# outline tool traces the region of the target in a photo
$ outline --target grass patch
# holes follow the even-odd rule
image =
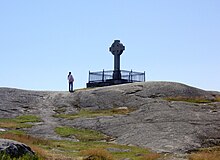
[[[27,144],[33,144],[40,145],[38,144],[45,145],[49,145],[51,144],[49,140],[42,139],[33,137],[29,135],[27,135],[23,133],[17,133],[7,132],[5,133],[0,135],[1,138],[14,140]]]
[[[68,157],[64,155],[57,152],[55,152],[52,150],[58,146],[56,146],[53,143],[53,141],[43,139],[30,136],[31,135],[21,134],[5,133],[0,135],[0,138],[9,139],[17,141],[25,144],[29,146],[36,154],[39,160],[67,160]],[[21,160],[23,160],[22,158]],[[24,160],[26,160],[25,158]]]
[[[6,128],[13,129],[28,128],[32,127],[32,125],[30,124],[22,123],[18,122],[14,119],[0,119],[0,128]]]
[[[22,124],[15,122],[14,122],[11,120],[6,120],[2,121],[0,118],[0,127],[3,128],[10,128],[14,129],[25,128],[29,128],[33,126],[29,124]]]
[[[36,117],[38,116],[30,115],[22,115],[24,116],[19,116],[15,118],[0,118],[0,127],[3,128],[17,129],[24,128],[29,128],[33,126],[31,124],[27,124],[27,122],[37,122],[41,121],[40,118]]]
[[[52,160],[65,160],[78,159],[82,159],[82,152],[89,153],[91,153],[91,149],[93,152],[92,153],[96,152],[100,152],[100,148],[102,150],[106,150],[110,154],[113,159],[118,160],[122,159],[129,158],[133,160],[143,160],[143,156],[144,157],[148,155],[152,157],[150,152],[145,148],[144,148],[133,146],[120,145],[111,143],[92,141],[80,142],[64,141],[52,140],[48,140],[32,137],[33,136],[23,134],[19,135],[11,133],[0,134],[0,138],[5,138],[15,140],[26,144],[31,147],[32,150],[35,151],[38,156],[39,157],[43,159]],[[118,152],[111,152],[107,150],[110,148],[120,149],[119,150]],[[124,150],[129,150],[126,152],[122,150]]]
[[[9,156],[8,154],[4,153],[0,153],[0,159],[3,160],[44,160],[36,155],[32,156],[28,154],[21,156],[23,157],[18,158],[14,158]]]
[[[97,117],[102,116],[112,116],[118,114],[127,114],[135,110],[136,109],[129,109],[126,107],[122,107],[120,108],[120,107],[118,108],[98,110],[90,110],[82,109],[76,114],[60,114],[54,115],[54,117],[59,118],[73,119],[82,117],[89,118]]]
[[[216,102],[217,100],[218,99],[212,100],[211,100],[203,98],[197,97],[199,98],[193,98],[179,97],[166,97],[168,98],[164,98],[164,100],[171,101],[181,101],[193,103],[207,103]]]
[[[30,147],[31,147],[32,150],[37,153],[37,155],[43,159],[46,157],[49,157],[49,155],[46,150],[45,150],[40,147],[37,146],[40,145],[50,145],[49,141],[37,138],[35,138],[29,135],[22,134],[10,133],[6,132],[5,134],[5,132],[2,134],[0,134],[0,138],[7,139],[15,140],[16,141],[26,144]]]
[[[201,149],[199,152],[193,153],[189,156],[189,160],[220,160],[220,147],[211,147],[213,148]]]
[[[139,147],[133,146],[119,145],[111,143],[108,143],[109,137],[103,134],[96,131],[83,129],[79,129],[67,127],[57,127],[56,130],[57,133],[64,137],[69,137],[74,136],[81,141],[77,142],[65,141],[64,140],[60,141],[56,140],[47,140],[30,136],[25,134],[25,132],[16,129],[22,124],[26,125],[27,122],[37,122],[41,120],[35,116],[27,115],[25,116],[20,116],[15,118],[9,119],[0,119],[1,125],[8,126],[11,122],[10,130],[1,133],[0,138],[10,139],[27,144],[37,155],[38,160],[44,159],[51,160],[61,160],[82,159],[82,152],[89,153],[93,150],[92,154],[93,153],[98,152],[99,154],[100,150],[98,149],[106,150],[111,157],[116,160],[124,159],[129,158],[133,160],[143,160],[144,155],[149,155],[151,154],[147,149]],[[114,152],[108,151],[109,148],[113,148],[120,151]],[[122,111],[110,111],[114,113],[119,113]],[[88,111],[86,111],[82,114],[88,115],[86,114],[91,114],[89,110],[88,113],[84,113]],[[108,156],[104,154],[105,159]],[[105,115],[109,115],[108,111]],[[129,151],[123,151],[127,149]],[[19,159],[22,160],[27,160],[25,159]],[[105,142],[101,140],[106,140]]]
[[[216,101],[215,99],[216,102],[220,102],[220,95],[216,95],[215,97]]]
[[[59,146],[58,149],[67,151],[67,156],[72,157],[78,157],[82,156],[82,152],[84,152],[91,153],[91,149],[94,152],[100,152],[100,148],[102,150],[106,150],[106,152],[109,148],[113,148],[118,149],[123,151],[115,152],[113,152],[107,151],[111,154],[113,158],[114,159],[118,160],[128,158],[134,160],[142,160],[143,156],[141,155],[146,155],[151,153],[145,148],[144,148],[133,146],[120,145],[111,143],[88,141],[90,142],[79,142],[61,141],[56,141],[56,146]],[[126,152],[122,150],[124,150],[129,150]],[[99,151],[94,151],[97,150]]]
[[[93,130],[83,129],[79,129],[65,126],[63,127],[57,127],[55,128],[55,132],[63,137],[68,137],[75,136],[78,140],[86,142],[84,141],[96,141],[105,140],[109,138],[105,135],[99,132]]]
[[[122,159],[129,158],[133,160],[142,160],[143,156],[139,156],[149,154],[148,150],[144,148],[132,146],[120,145],[108,143],[109,137],[103,134],[96,131],[83,129],[78,129],[67,127],[57,127],[56,132],[62,136],[67,137],[74,136],[80,140],[79,142],[64,141],[52,140],[47,140],[30,136],[25,134],[25,132],[16,129],[22,124],[26,125],[27,122],[38,122],[40,119],[35,116],[25,115],[27,116],[20,116],[15,118],[9,119],[0,119],[0,121],[4,126],[8,126],[9,122],[13,124],[8,131],[2,132],[1,131],[0,138],[9,139],[24,143],[31,147],[31,148],[37,155],[38,160],[44,159],[51,160],[61,160],[82,159],[82,153],[80,152],[85,152],[89,153],[91,151],[86,151],[89,150],[100,149],[108,151],[111,158],[112,157],[116,160]],[[111,152],[107,150],[110,148],[120,149],[118,152]],[[129,150],[126,152],[122,150]],[[114,111],[118,113],[120,111]],[[100,152],[98,151],[92,151],[95,152]],[[19,159],[22,160],[27,160],[25,159]],[[105,142],[101,140],[106,140]]]
[[[162,156],[160,154],[156,153],[151,153],[147,154],[143,155],[144,156],[140,159],[143,160],[156,160],[160,158]]]
[[[21,115],[23,116],[19,116],[15,118],[15,121],[19,123],[34,122],[39,122],[42,120],[40,118],[34,115]]]
[[[20,135],[24,135],[26,133],[24,131],[20,130],[10,130],[6,131],[6,133]],[[5,132],[2,132],[3,135]]]
[[[79,153],[85,157],[82,159],[87,160],[113,160],[113,156],[107,151],[103,149],[92,149],[88,150],[84,150]]]

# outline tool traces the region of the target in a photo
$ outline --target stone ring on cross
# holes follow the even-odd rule
[[[114,42],[109,49],[110,52],[114,55],[121,55],[125,49],[125,47],[121,42],[120,44],[120,40],[115,40]]]

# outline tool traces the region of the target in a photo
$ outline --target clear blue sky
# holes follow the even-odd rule
[[[147,77],[147,81],[170,81],[179,82],[203,89],[220,91],[220,1],[218,0],[134,0],[87,0],[0,0],[0,87],[10,87],[35,90],[67,90],[67,82],[66,78],[69,71],[72,71],[75,78],[74,88],[84,88],[88,80],[88,74],[89,70],[93,71],[108,70],[113,70],[113,56],[108,50],[110,46],[115,39],[120,39],[126,48],[121,57],[121,69],[127,70],[146,71]]]

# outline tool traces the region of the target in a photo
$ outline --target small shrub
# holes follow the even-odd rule
[[[91,149],[89,150],[84,150],[80,152],[82,154],[80,155],[86,156],[82,159],[87,160],[113,160],[113,158],[111,154],[107,151],[103,149]]]

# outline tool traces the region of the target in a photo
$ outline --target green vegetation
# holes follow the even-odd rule
[[[83,117],[89,118],[101,116],[112,116],[116,114],[127,114],[135,110],[136,109],[123,109],[114,108],[112,109],[107,109],[99,110],[95,110],[81,109],[78,113],[74,114],[60,114],[54,115],[54,117],[59,118],[73,119]]]
[[[63,151],[65,150],[66,156],[73,157],[77,157],[82,156],[82,151],[83,153],[87,152],[87,154],[83,154],[89,156],[88,151],[92,156],[91,150],[94,152],[99,152],[104,150],[108,151],[107,150],[112,148],[118,150],[117,152],[113,152],[107,151],[112,155],[113,159],[122,159],[129,158],[135,160],[142,160],[140,159],[144,157],[140,155],[146,155],[151,153],[147,150],[147,149],[139,147],[133,146],[120,145],[111,143],[101,142],[96,142],[92,141],[86,142],[79,142],[61,141],[57,141],[53,143],[57,145],[55,146],[59,146],[56,148]]]
[[[8,130],[7,133],[9,133],[19,135],[24,135],[25,133],[25,132],[21,130],[15,130],[17,129],[14,130],[13,128],[12,130]],[[1,132],[0,131],[0,133],[1,133]],[[2,131],[2,133],[3,133],[3,132]]]
[[[216,98],[216,102],[220,102],[220,95],[215,97]]]
[[[79,129],[67,127],[58,127],[57,129],[56,127],[56,132],[60,134],[61,136],[68,137],[72,135],[74,135],[77,139],[81,140],[79,142],[61,141],[54,141],[54,144],[63,151],[64,150],[69,151],[66,155],[72,157],[77,156],[75,157],[82,156],[82,155],[96,160],[104,160],[121,159],[130,158],[136,160],[149,158],[149,160],[155,160],[160,157],[160,155],[155,153],[150,153],[147,149],[139,147],[134,146],[120,145],[106,142],[102,142],[99,140],[107,140],[111,137],[108,137],[103,134],[96,131],[91,130]],[[111,152],[107,150],[110,149],[116,150],[115,152]]]
[[[149,154],[150,156],[148,149],[133,146],[119,145],[106,142],[111,138],[99,132],[93,130],[81,129],[72,128],[64,126],[55,128],[56,133],[64,137],[69,137],[73,136],[80,140],[79,142],[63,141],[58,141],[48,140],[37,138],[27,135],[22,131],[18,129],[23,125],[22,127],[27,127],[25,122],[37,122],[41,120],[38,117],[30,115],[24,115],[26,116],[21,116],[11,119],[0,119],[0,127],[5,126],[11,129],[5,132],[1,132],[0,138],[10,139],[18,141],[26,144],[32,148],[32,150],[36,152],[38,156],[33,158],[33,160],[48,159],[57,159],[61,160],[70,159],[75,159],[86,155],[82,155],[82,153],[87,153],[87,156],[90,152],[92,157],[94,153],[107,153],[109,148],[113,148],[120,151],[114,152],[109,152],[108,155],[103,154],[104,158],[113,157],[113,159],[119,159],[130,158],[136,160],[143,158],[143,156],[136,156],[139,155],[144,155]],[[89,115],[95,116],[98,113],[83,110],[79,113],[86,116]],[[109,111],[103,111],[97,115],[109,115]],[[111,114],[118,113],[122,111],[113,111],[112,109]],[[18,160],[27,160],[23,157]],[[8,126],[9,122],[14,126]],[[93,150],[93,152],[89,151]]]
[[[81,141],[77,142],[70,141],[48,140],[37,138],[27,135],[23,132],[19,130],[11,130],[4,132],[0,133],[0,138],[12,139],[26,144],[35,152],[37,156],[33,157],[28,157],[28,155],[18,159],[13,160],[50,160],[55,159],[60,160],[83,159],[88,160],[89,157],[95,160],[117,160],[124,159],[128,158],[134,160],[157,160],[164,156],[159,154],[150,152],[145,148],[134,146],[120,145],[112,143],[101,141],[99,140],[106,140],[108,137],[98,132],[90,130],[78,129],[67,127],[57,127],[56,132],[62,136],[67,137],[75,136]],[[212,147],[214,148],[202,149],[198,152],[189,155],[189,160],[220,160],[220,147]],[[28,122],[39,121],[39,119],[34,116],[31,119],[28,114],[28,116],[20,116],[10,120],[17,123],[24,123]],[[0,153],[0,159],[5,160],[12,160],[6,155]],[[7,119],[1,119],[0,122],[10,121]]]
[[[89,153],[92,155],[93,152],[100,152],[109,152],[110,155],[116,160],[128,158],[135,160],[142,160],[146,158],[143,158],[147,156],[150,157],[157,157],[154,155],[155,154],[150,152],[145,148],[138,147],[134,146],[120,145],[112,143],[92,141],[85,141],[75,142],[69,141],[47,140],[33,137],[29,135],[21,134],[15,134],[4,132],[5,133],[0,135],[0,138],[5,138],[15,140],[26,144],[31,147],[32,150],[36,152],[39,158],[44,159],[51,159],[64,160],[68,159],[69,160],[79,158],[83,156],[87,157]],[[107,150],[115,148],[116,152],[111,152]],[[82,155],[82,152],[87,154],[87,156],[86,155]],[[149,160],[156,160],[156,158],[152,159]],[[92,149],[93,151],[92,153],[91,151]],[[158,153],[157,156],[158,158]]]
[[[60,135],[64,137],[69,137],[73,136],[80,140],[79,142],[52,140],[47,140],[34,137],[25,134],[25,132],[19,129],[33,126],[31,124],[27,124],[27,122],[39,122],[40,120],[39,118],[33,115],[26,115],[8,119],[0,119],[0,127],[10,129],[4,132],[0,132],[0,138],[10,139],[27,144],[35,152],[37,156],[33,157],[29,157],[26,155],[18,160],[42,160],[46,159],[48,160],[52,159],[63,160],[80,159],[88,157],[94,157],[95,152],[103,156],[101,157],[107,160],[112,160],[108,158],[111,157],[116,160],[128,158],[135,160],[142,160],[147,155],[151,156],[152,153],[145,148],[138,147],[134,146],[120,145],[109,143],[110,137],[107,136],[99,132],[93,130],[81,129],[72,128],[64,126],[55,128],[55,132]],[[107,116],[117,114],[126,114],[131,111],[127,109],[117,110],[111,109],[113,110],[90,111],[88,110],[81,110],[78,114],[73,116],[83,116],[87,117],[100,116]],[[2,153],[0,159],[6,160],[11,159]],[[107,151],[110,149],[116,150],[116,152]],[[155,158],[151,160],[156,160]]]
[[[9,156],[8,154],[4,153],[0,153],[0,159],[3,160],[43,160],[36,155],[32,156],[27,154],[19,158],[14,158]]]
[[[107,151],[103,149],[92,149],[88,150],[85,150],[81,151],[81,153],[83,156],[87,156],[87,157],[83,159],[85,160],[89,160],[93,159],[98,160],[113,160],[113,156]]]
[[[19,116],[15,118],[15,121],[20,123],[33,122],[39,122],[42,120],[40,118],[34,115],[21,115],[23,116]]]
[[[93,130],[83,129],[79,129],[70,127],[66,127],[67,126],[63,127],[59,127],[55,128],[55,132],[63,137],[69,137],[74,136],[81,141],[94,141],[107,140],[108,138],[108,137],[101,133]]]
[[[22,115],[24,116],[19,116],[15,118],[0,118],[0,127],[3,128],[17,129],[22,128],[29,128],[33,126],[31,124],[27,124],[27,122],[37,122],[41,121],[40,118],[36,117],[38,116],[30,115]]]

